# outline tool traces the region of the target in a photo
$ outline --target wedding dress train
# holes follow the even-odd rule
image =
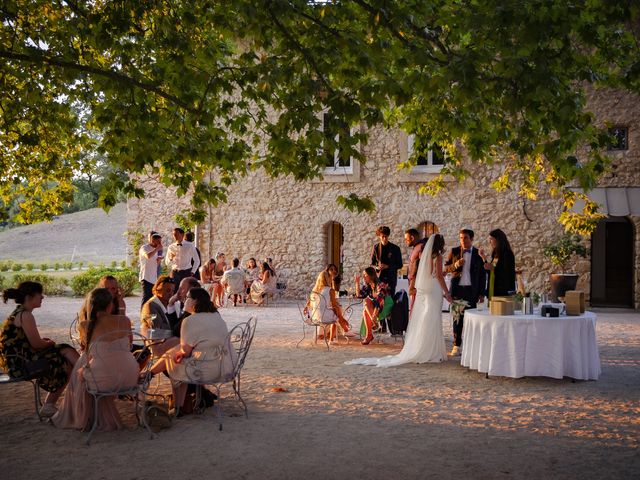
[[[398,354],[382,357],[353,359],[344,363],[349,364],[368,365],[382,367],[389,367],[409,363],[444,362],[447,356],[442,327],[442,304],[443,300],[441,287],[431,270],[433,262],[431,258],[432,248],[435,236],[432,234],[424,249],[419,266],[415,284],[417,292],[411,315],[406,333],[404,346]]]

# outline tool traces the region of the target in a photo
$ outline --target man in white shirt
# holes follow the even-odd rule
[[[194,276],[200,265],[200,260],[194,244],[183,239],[185,235],[183,229],[176,227],[173,231],[174,242],[168,247],[165,261],[170,271],[170,276],[178,286],[182,280],[187,277]]]
[[[140,268],[139,275],[139,280],[141,283],[143,295],[141,305],[143,305],[153,296],[152,289],[158,277],[158,268],[161,258],[159,253],[162,249],[161,235],[155,231],[151,231],[149,235],[149,243],[142,245],[139,250],[139,264]]]
[[[224,286],[227,295],[233,295],[233,301],[235,307],[239,298],[241,300],[244,289],[245,276],[244,271],[239,268],[239,264],[240,262],[238,258],[234,258],[232,262],[233,268],[224,272],[220,283]]]

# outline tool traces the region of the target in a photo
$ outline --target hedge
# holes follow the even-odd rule
[[[16,286],[20,283],[26,281],[33,281],[42,284],[44,289],[44,293],[48,295],[60,295],[65,293],[68,282],[66,278],[39,273],[16,273],[12,278],[13,286]]]
[[[110,275],[114,276],[117,280],[126,297],[131,295],[138,282],[138,271],[130,269],[96,268],[92,267],[86,271],[75,275],[71,280],[70,285],[75,295],[84,296],[97,286],[99,281],[103,276]]]

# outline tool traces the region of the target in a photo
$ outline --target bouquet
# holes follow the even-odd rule
[[[460,299],[455,299],[450,305],[450,311],[453,322],[458,322],[462,316],[463,312],[464,312],[465,308],[469,306],[469,304],[467,301]]]

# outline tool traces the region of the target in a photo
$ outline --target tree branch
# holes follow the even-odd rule
[[[392,35],[407,47],[411,46],[410,42],[393,26],[386,13],[382,9],[378,10],[373,7],[363,0],[354,0],[355,3],[372,15],[376,15],[381,14],[382,23]],[[426,41],[430,51],[433,52],[433,46],[430,44],[435,44],[445,55],[450,56],[450,53],[438,37],[425,31],[425,29],[421,28],[410,22],[407,22],[415,34]],[[446,65],[448,63],[430,54],[428,55],[433,61],[442,65]]]
[[[333,93],[334,91],[330,84],[321,71],[316,61],[299,42],[295,40],[292,35],[277,18],[271,9],[268,9],[268,13],[276,26],[290,43],[292,43],[310,65],[313,70],[319,78],[321,82],[328,91],[328,92]]]
[[[175,96],[164,91],[156,85],[140,81],[118,72],[98,68],[43,56],[34,57],[24,54],[16,53],[4,50],[0,50],[0,58],[15,60],[22,62],[39,63],[90,73],[115,80],[119,83],[139,88],[146,91],[152,92],[181,108],[191,113],[199,113],[197,109],[190,106]]]

